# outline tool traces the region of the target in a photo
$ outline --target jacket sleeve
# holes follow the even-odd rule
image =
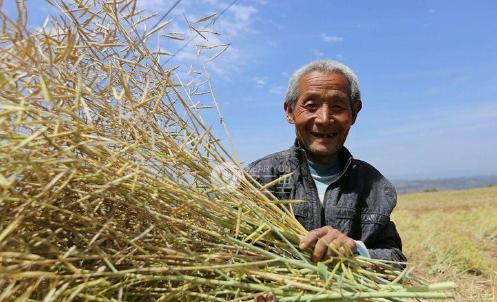
[[[371,167],[364,172],[368,176],[366,179],[371,182],[367,186],[365,202],[366,207],[363,212],[362,238],[372,258],[387,260],[392,261],[405,262],[406,258],[402,251],[402,244],[400,236],[393,221],[389,218],[397,203],[397,196],[395,188],[381,173]]]
[[[389,221],[379,229],[377,235],[376,239],[373,244],[367,247],[371,257],[377,259],[381,259],[393,261],[404,262],[407,260],[402,251],[402,246],[401,239],[396,229],[394,222]]]

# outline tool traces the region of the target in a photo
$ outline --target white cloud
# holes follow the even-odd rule
[[[229,38],[235,37],[243,33],[251,33],[256,32],[252,24],[252,16],[258,11],[252,6],[234,5],[214,24],[214,28],[218,29],[220,32],[222,34]]]
[[[264,22],[271,26],[273,26],[276,30],[280,31],[284,29],[285,28],[282,24],[274,22],[273,20],[264,20]]]
[[[257,77],[253,77],[253,79],[255,82],[257,87],[260,88],[264,88],[266,84],[266,78],[264,77],[265,78]]]
[[[167,11],[174,5],[175,1],[173,0],[138,0],[137,2],[137,6],[141,9],[150,10],[150,12],[159,13],[159,16],[163,14],[159,12],[163,12],[164,13]],[[177,15],[181,15],[184,11],[183,7],[182,6],[180,2],[180,5],[177,5],[174,10],[172,10],[171,14],[172,16]]]
[[[347,142],[358,158],[366,158],[386,175],[398,178],[414,178],[458,176],[472,174],[476,175],[495,173],[497,166],[497,158],[494,153],[497,146],[497,140],[491,138],[497,130],[497,101],[488,101],[468,100],[462,104],[452,105],[442,105],[436,108],[424,108],[418,112],[408,114],[396,112],[392,113],[377,112],[378,116],[369,120],[367,125],[363,125],[360,119],[356,129],[352,133]],[[389,146],[386,149],[380,146]]]
[[[218,0],[202,0],[203,2],[211,5],[219,5],[220,1]]]
[[[233,37],[241,33],[253,31],[252,22],[253,17],[258,11],[253,5],[244,5],[236,4],[228,7],[228,4],[218,0],[206,0],[200,1],[184,0],[172,10],[167,19],[173,18],[175,22],[179,23],[184,22],[185,15],[190,22],[214,13],[219,13],[228,8],[214,23],[213,28],[226,37]],[[157,13],[159,18],[174,5],[175,1],[171,0],[138,0],[139,8],[144,9],[149,13]],[[205,24],[196,24],[201,28]],[[210,18],[209,22],[215,20]]]
[[[233,5],[229,10],[234,16],[236,21],[240,21],[245,22],[249,20],[253,14],[257,12],[257,11],[253,6],[237,5]]]
[[[274,86],[270,88],[269,93],[277,95],[282,96],[285,94],[286,90],[287,87],[285,86],[280,85],[278,86]]]
[[[322,41],[330,43],[334,43],[341,42],[345,39],[344,38],[339,36],[329,35],[325,33],[322,33],[320,36],[322,40]]]
[[[399,136],[412,137],[413,135],[428,134],[435,132],[457,132],[464,128],[466,130],[475,127],[495,127],[495,120],[497,120],[497,102],[487,102],[475,101],[470,103],[479,104],[474,106],[468,111],[468,104],[459,105],[455,105],[451,107],[434,108],[427,112],[417,113],[413,114],[407,119],[398,122],[395,128],[382,131],[382,134],[388,136]]]
[[[230,47],[226,52],[212,62],[211,62],[209,67],[212,71],[218,75],[222,76],[226,76],[231,73],[238,71],[240,67],[239,63],[241,54],[240,53],[240,49],[232,47]]]
[[[200,62],[197,53],[198,45],[209,46],[227,44],[235,41],[238,35],[254,32],[253,19],[258,10],[252,5],[234,4],[217,19],[211,18],[209,21],[194,25],[197,30],[208,29],[211,33],[201,33],[207,37],[207,41],[189,28],[185,18],[190,22],[214,13],[219,13],[228,7],[229,2],[221,0],[204,0],[200,1],[184,0],[175,7],[165,20],[172,20],[172,24],[165,29],[162,33],[180,32],[185,34],[185,40],[181,41],[177,40],[164,39],[160,46],[169,52],[174,53],[184,47],[167,65],[172,65],[180,63],[184,65],[196,64]],[[244,55],[240,49],[231,46],[213,61],[207,64],[208,71],[218,75],[225,76],[232,72],[239,70],[244,61],[240,58]],[[175,0],[139,0],[138,4],[141,9],[145,9],[147,13],[158,13],[156,20],[174,5]],[[217,47],[212,49],[203,48],[201,52],[202,58],[205,61],[223,49],[223,47]],[[198,36],[185,47],[184,46],[193,36]],[[165,55],[162,60],[164,62],[168,59]],[[215,20],[214,24],[209,23]]]
[[[316,57],[320,58],[324,56],[324,54],[321,50],[317,49],[313,49],[313,55]]]

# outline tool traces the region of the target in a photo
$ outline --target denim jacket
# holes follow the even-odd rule
[[[394,187],[381,173],[368,163],[353,158],[349,151],[343,146],[339,154],[339,160],[344,165],[341,173],[327,188],[322,204],[319,198],[316,186],[310,174],[305,152],[297,143],[289,149],[269,155],[252,163],[248,166],[247,171],[258,183],[264,185],[290,172],[294,173],[269,189],[279,200],[304,200],[305,202],[292,205],[296,219],[308,230],[319,228],[328,225],[337,229],[352,239],[364,242],[372,258],[400,261],[407,261],[402,252],[401,240],[394,223],[390,219],[390,215],[396,204],[396,193]]]

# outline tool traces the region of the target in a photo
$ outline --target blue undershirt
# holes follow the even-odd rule
[[[321,164],[308,160],[308,164],[311,176],[314,180],[318,192],[319,198],[322,204],[323,204],[325,192],[328,187],[339,174],[340,174],[341,170],[340,162],[338,160],[333,163],[325,164]]]

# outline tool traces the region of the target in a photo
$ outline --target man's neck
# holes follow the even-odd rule
[[[327,177],[334,176],[340,172],[341,166],[338,160],[336,162],[323,164],[314,162],[308,159],[307,161],[310,171],[310,172],[313,177],[317,176],[318,177]]]
[[[324,156],[312,154],[311,152],[307,151],[306,150],[306,154],[309,160],[318,164],[323,164],[325,165],[330,164],[334,164],[338,159],[338,152],[332,155],[328,155]]]

